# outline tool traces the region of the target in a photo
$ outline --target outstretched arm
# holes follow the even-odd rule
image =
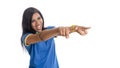
[[[47,40],[50,38],[54,37],[55,36],[66,36],[64,37],[69,38],[69,34],[73,32],[77,32],[82,35],[83,35],[87,34],[86,30],[90,28],[87,27],[77,26],[72,26],[68,27],[60,27],[51,29],[47,29],[40,32],[36,34],[31,34],[26,37],[25,41],[26,45],[28,45],[38,42],[42,41]]]

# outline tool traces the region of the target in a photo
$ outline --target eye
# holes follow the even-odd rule
[[[36,21],[34,20],[32,20],[32,23]]]
[[[38,17],[38,20],[42,18],[40,17]]]

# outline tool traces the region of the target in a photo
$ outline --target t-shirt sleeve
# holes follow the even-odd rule
[[[48,26],[47,29],[51,29],[56,27],[55,26]]]
[[[25,46],[29,46],[26,44],[26,38],[30,35],[32,34],[30,33],[26,33],[28,34],[24,34],[22,37],[22,42]]]

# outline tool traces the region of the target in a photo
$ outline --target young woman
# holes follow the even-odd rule
[[[22,31],[21,42],[23,48],[24,46],[27,50],[30,56],[30,63],[29,68],[59,68],[59,66],[55,50],[55,46],[54,39],[56,36],[63,36],[67,38],[69,38],[69,34],[73,32],[77,32],[81,35],[86,35],[87,33],[87,29],[89,29],[89,27],[86,27],[75,25],[68,27],[52,27],[50,26],[45,28],[44,25],[44,19],[40,11],[37,9],[33,7],[30,7],[26,9],[23,14],[22,24],[22,28],[23,32]]]

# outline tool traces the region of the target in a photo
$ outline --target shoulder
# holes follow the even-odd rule
[[[50,29],[55,28],[55,26],[47,26],[46,29]]]
[[[23,34],[22,37],[22,41],[24,41],[26,37],[27,37],[33,33],[25,33],[27,34]]]

